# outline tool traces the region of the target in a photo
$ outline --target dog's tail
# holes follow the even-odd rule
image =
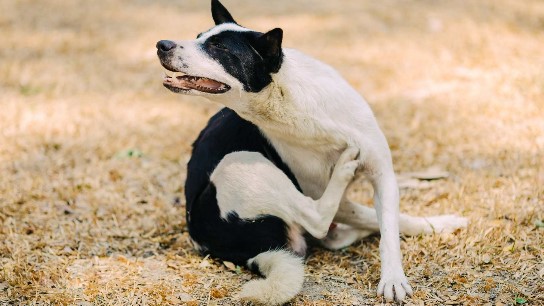
[[[286,303],[299,293],[302,287],[304,276],[304,267],[302,258],[291,253],[285,250],[275,250],[261,253],[248,261],[248,267],[253,270],[257,270],[266,278],[257,280],[253,280],[244,285],[239,296],[243,299],[268,305],[280,305]]]

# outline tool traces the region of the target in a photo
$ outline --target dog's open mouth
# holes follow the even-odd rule
[[[175,92],[180,92],[192,90],[196,90],[202,92],[214,94],[218,94],[226,92],[231,89],[228,85],[212,79],[202,77],[187,75],[181,72],[175,72],[167,70],[166,74],[163,81],[163,85],[169,89]]]

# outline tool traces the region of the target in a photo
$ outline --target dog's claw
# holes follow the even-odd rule
[[[390,302],[393,301],[401,302],[408,296],[412,296],[413,291],[407,280],[404,275],[401,277],[392,278],[385,280],[383,277],[378,284],[377,293],[378,296],[384,296],[385,300]]]
[[[413,290],[411,286],[407,281],[406,283],[402,283],[402,286],[405,290],[407,294],[407,295],[411,297],[413,294]]]

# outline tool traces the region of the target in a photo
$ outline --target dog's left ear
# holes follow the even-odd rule
[[[275,73],[279,71],[281,65],[282,59],[282,50],[281,46],[283,37],[283,30],[280,28],[276,28],[268,32],[257,37],[253,45],[256,51],[260,54],[264,61],[267,67],[270,72]]]
[[[225,23],[236,23],[232,16],[231,15],[225,7],[217,0],[212,0],[211,2],[211,6],[212,16],[215,23],[217,25]]]

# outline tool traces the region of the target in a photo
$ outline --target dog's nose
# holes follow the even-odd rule
[[[156,47],[159,51],[166,52],[170,51],[171,50],[176,47],[176,45],[173,41],[167,40],[161,40],[157,42]]]

